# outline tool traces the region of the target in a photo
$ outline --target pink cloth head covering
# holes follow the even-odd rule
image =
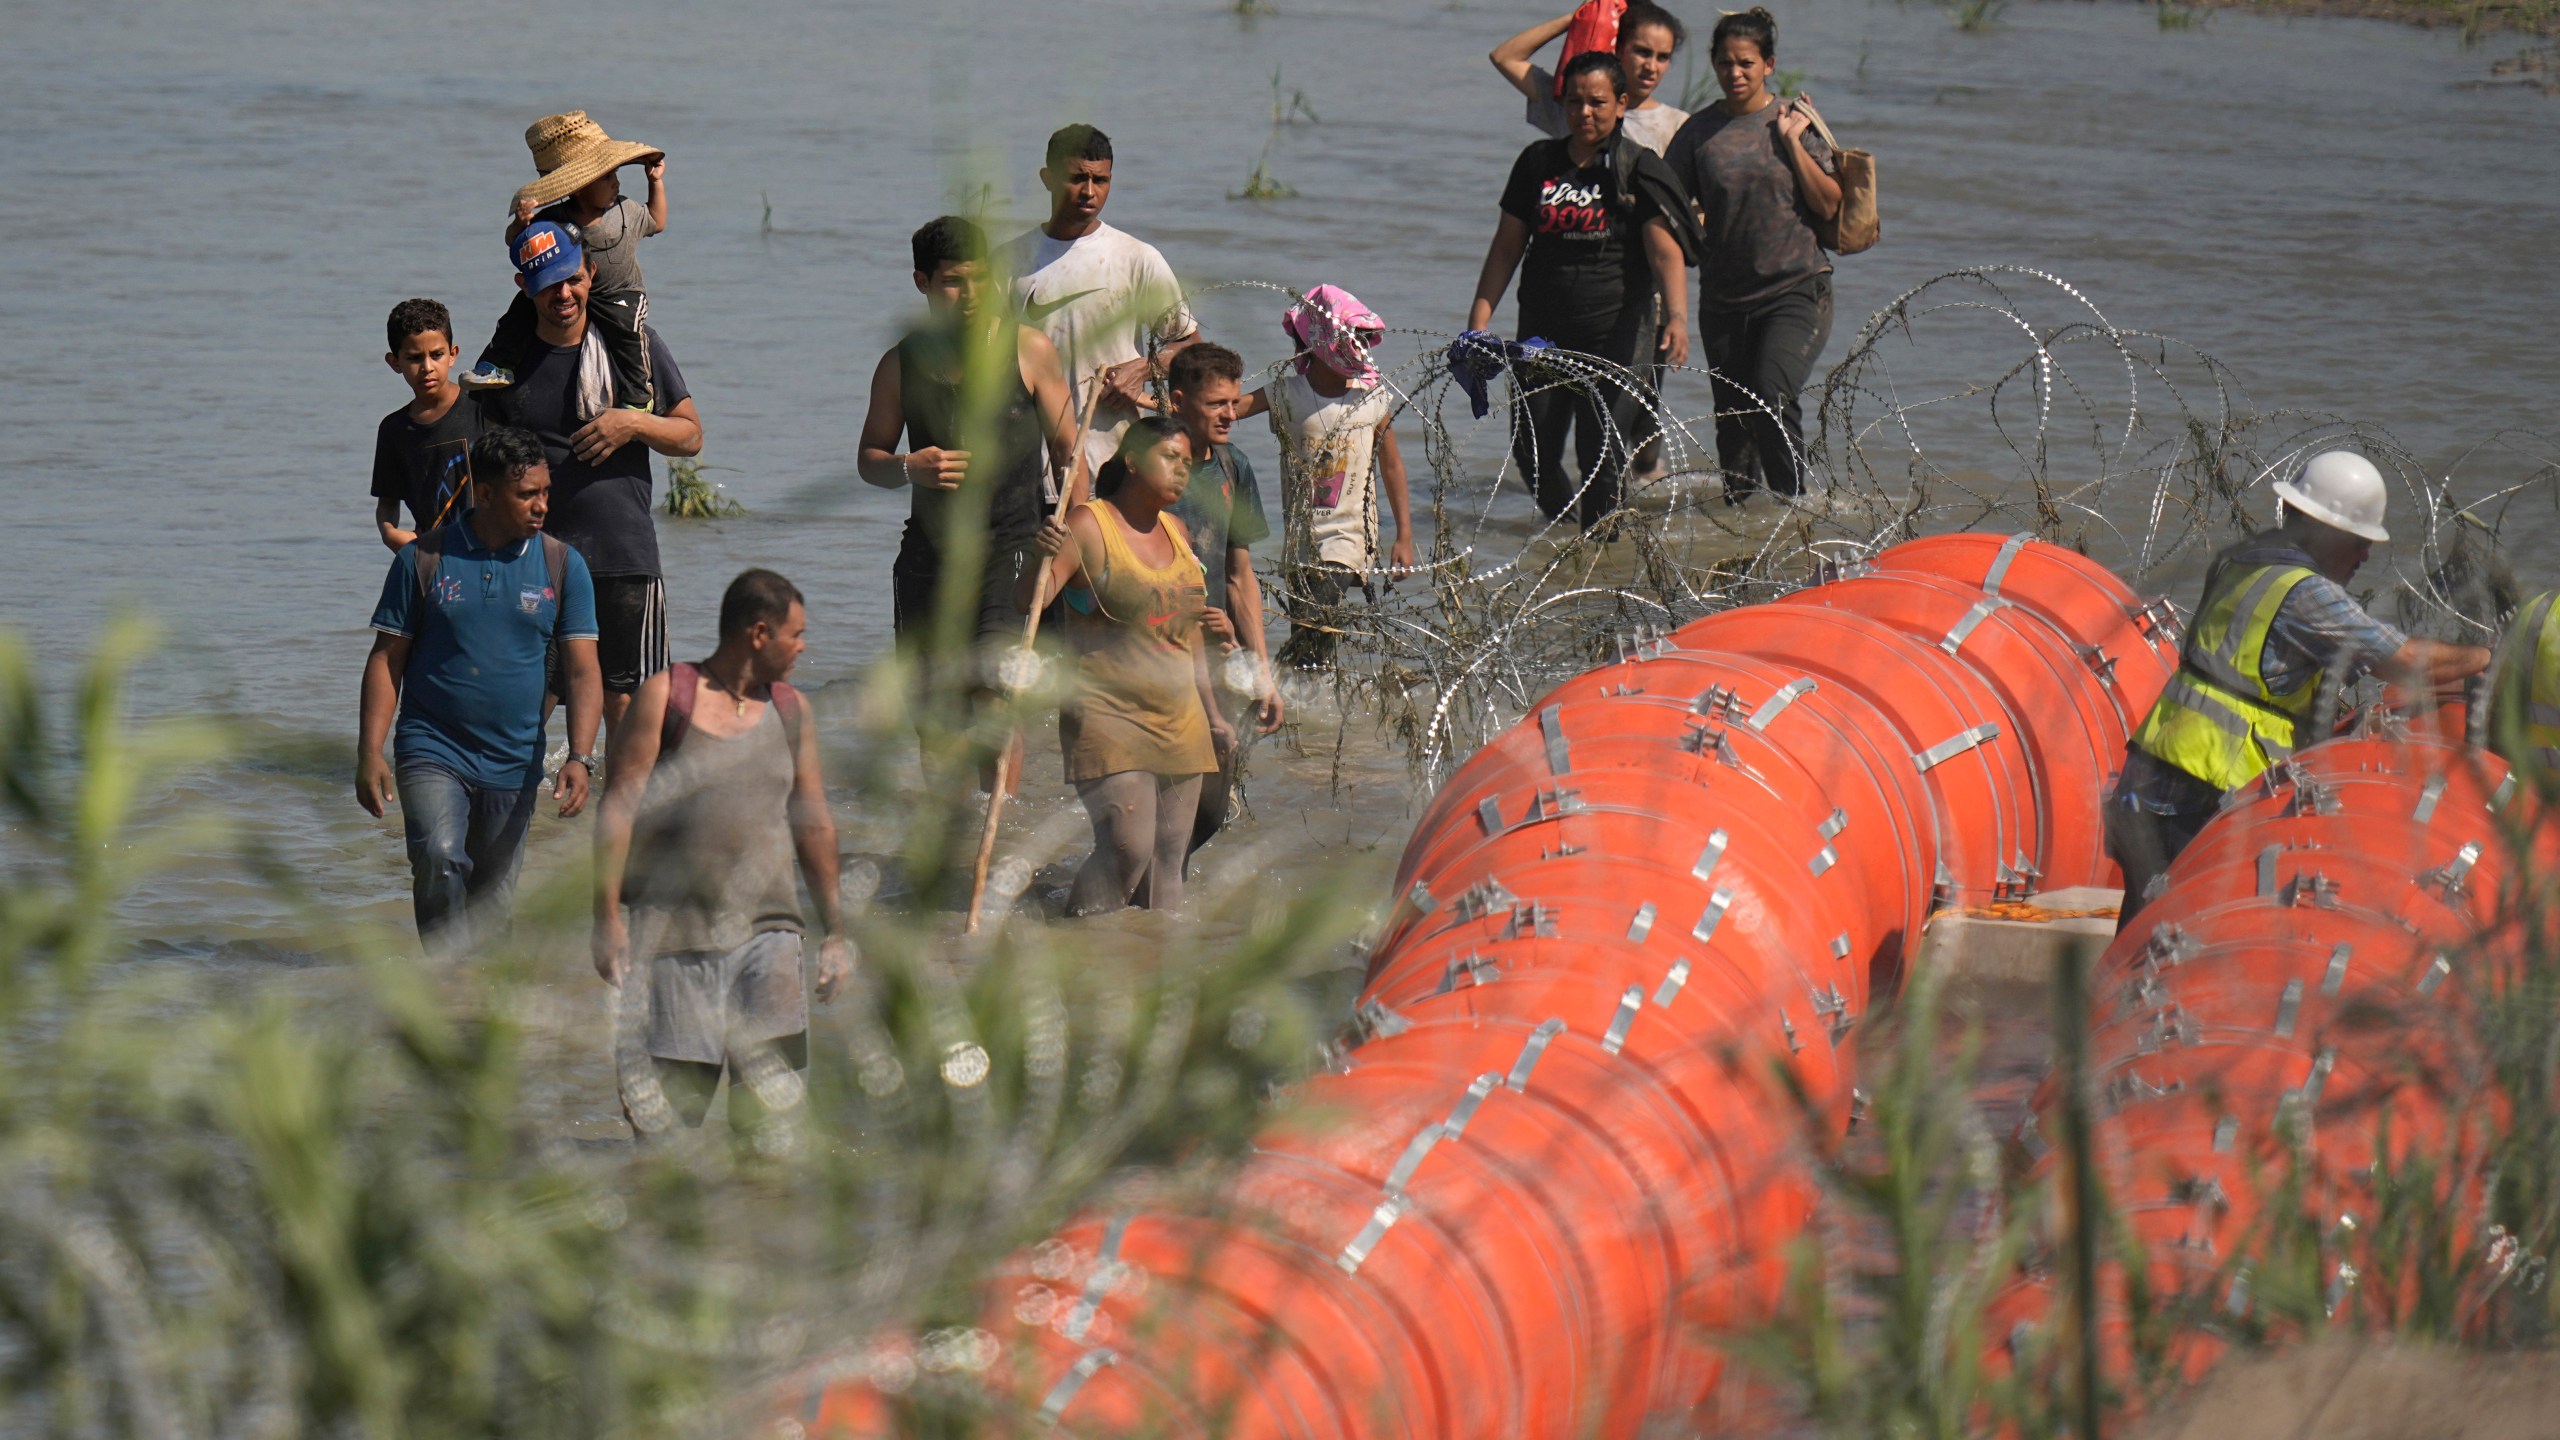
[[[1348,291],[1330,284],[1319,284],[1285,312],[1281,323],[1285,333],[1301,348],[1295,362],[1302,376],[1317,359],[1357,385],[1375,385],[1380,377],[1370,352],[1383,339],[1384,321]]]

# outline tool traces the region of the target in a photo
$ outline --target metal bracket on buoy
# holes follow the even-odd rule
[[[1507,940],[1527,936],[1537,938],[1556,938],[1561,909],[1541,902],[1516,902],[1499,938]]]
[[[1525,825],[1586,813],[1590,807],[1581,799],[1581,790],[1563,786],[1544,786],[1536,790],[1521,823]]]
[[[1336,1264],[1345,1274],[1355,1274],[1387,1232],[1410,1209],[1411,1203],[1403,1194],[1390,1194],[1378,1204],[1369,1220],[1336,1258]]]
[[[1632,943],[1642,944],[1648,937],[1657,914],[1657,908],[1652,901],[1642,903],[1630,923],[1626,938]]]
[[[1460,893],[1451,908],[1457,923],[1469,922],[1502,908],[1517,904],[1517,897],[1494,879],[1488,878]]]
[[[1539,723],[1544,739],[1545,754],[1552,773],[1561,776],[1570,770],[1569,747],[1562,727],[1559,707],[1550,704],[1540,712]]]
[[[1528,1082],[1544,1051],[1556,1036],[1564,1032],[1566,1025],[1562,1018],[1549,1018],[1537,1027],[1526,1042],[1504,1082],[1507,1087],[1516,1093],[1524,1093]]]
[[[2291,1038],[2294,1031],[2303,994],[2303,985],[2299,977],[2288,980],[2280,996],[2273,1034],[2278,1038]]]
[[[1924,773],[1942,763],[1997,738],[2001,734],[1998,724],[1984,721],[1911,756],[1915,768]]]
[[[1054,1385],[1042,1402],[1039,1413],[1042,1423],[1054,1426],[1082,1388],[1102,1369],[1115,1363],[1119,1357],[1116,1351],[1108,1347],[1095,1347],[1079,1357]]]
[[[2431,996],[2452,973],[2450,961],[2446,955],[2438,953],[2423,973],[2416,987],[2420,996]]]
[[[1713,892],[1708,905],[1693,930],[1693,938],[1703,943],[1710,941],[1734,897],[1735,893],[1729,886]]]
[[[1471,951],[1447,962],[1442,980],[1435,994],[1448,994],[1454,990],[1459,976],[1465,973],[1471,985],[1480,986],[1489,983],[1488,972],[1496,979],[1500,974],[1500,965],[1496,962]]]
[[[1986,595],[1997,596],[2007,572],[2020,552],[2036,538],[2032,532],[2016,532],[2005,538],[1979,587]]]
[[[2447,787],[2447,777],[2440,772],[2429,776],[2422,787],[2420,795],[2412,813],[2412,819],[2421,824],[2429,823]]]
[[[1816,680],[1808,675],[1789,682],[1775,691],[1752,712],[1744,723],[1754,732],[1765,733],[1780,713],[1804,695],[1813,692],[1819,688]]]
[[[2299,874],[2284,886],[2278,898],[2280,904],[2296,907],[2334,908],[2338,905],[2339,887],[2335,880],[2317,871],[2306,874]]]
[[[1728,832],[1720,827],[1711,832],[1706,844],[1692,871],[1693,877],[1702,882],[1710,880],[1729,842]]]
[[[1986,598],[1974,604],[1946,633],[1938,643],[1938,648],[1952,657],[1957,657],[1964,643],[1981,623],[1998,610],[2010,607],[2011,602],[1986,593]]]
[[[2352,944],[2341,942],[2331,952],[2324,975],[2321,990],[2324,997],[2334,997],[2339,994],[2347,974],[2353,950]]]
[[[1727,765],[1739,766],[1740,760],[1725,729],[1702,722],[1692,722],[1679,743],[1689,752],[1704,755],[1710,753]]]
[[[2517,775],[2511,771],[2501,781],[2488,800],[2488,807],[2493,813],[2501,812],[2512,798],[2518,787]]]
[[[1085,1339],[1103,1298],[1128,1270],[1117,1259],[1131,1215],[1122,1212],[1107,1222],[1101,1246],[1077,1302],[1060,1326],[1060,1334],[1072,1341],[1081,1342]]]
[[[1652,1003],[1658,1008],[1668,1006],[1684,986],[1690,974],[1690,964],[1685,958],[1674,962],[1668,969],[1663,980],[1652,998]]]
[[[2424,872],[2417,878],[2420,884],[2441,887],[2448,902],[2459,899],[2467,887],[2467,877],[2483,853],[2481,843],[2473,841],[2464,844],[2454,857],[2443,865]]]
[[[1626,1037],[1644,1003],[1644,994],[1641,986],[1630,984],[1623,992],[1620,1004],[1603,1036],[1602,1049],[1614,1057],[1622,1050]]]

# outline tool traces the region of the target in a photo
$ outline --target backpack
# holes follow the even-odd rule
[[[413,575],[422,605],[429,610],[433,609],[433,589],[440,570],[442,528],[421,533],[414,543]],[[569,553],[567,545],[547,533],[540,533],[548,580],[554,598],[555,612],[553,635],[556,640],[565,614],[565,585]]]
[[[669,668],[669,696],[660,731],[660,760],[674,752],[691,728],[698,683],[702,667],[698,662],[677,662]],[[787,682],[777,681],[770,686],[769,702],[779,714],[792,755],[798,756],[801,730],[806,709],[801,693]]]

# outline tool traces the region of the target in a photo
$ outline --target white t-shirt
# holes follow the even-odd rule
[[[1620,129],[1631,139],[1657,155],[1667,155],[1667,145],[1690,117],[1689,112],[1658,101],[1649,101],[1645,106],[1625,112]],[[1555,77],[1542,67],[1531,66],[1528,79],[1535,93],[1526,102],[1526,122],[1551,138],[1565,139],[1569,129],[1562,104],[1555,96]]]
[[[1148,354],[1151,337],[1166,342],[1182,339],[1197,329],[1173,273],[1157,249],[1103,222],[1090,233],[1073,241],[1054,240],[1037,227],[1004,246],[994,258],[999,273],[1012,277],[1012,293],[1025,323],[1043,331],[1056,346],[1081,416],[1099,367],[1116,366]],[[1124,407],[1107,406],[1097,411],[1085,447],[1089,467],[1095,468],[1111,457],[1133,414]]]
[[[1304,526],[1305,541],[1285,547],[1302,553],[1311,548],[1315,560],[1365,572],[1377,568],[1376,477],[1376,434],[1393,413],[1394,397],[1384,386],[1354,386],[1338,397],[1323,396],[1292,367],[1270,386],[1267,419],[1280,444],[1283,467],[1283,512],[1292,533]]]

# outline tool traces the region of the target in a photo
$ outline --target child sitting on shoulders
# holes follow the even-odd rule
[[[648,410],[655,400],[643,327],[648,319],[647,297],[636,254],[639,240],[663,231],[667,223],[664,152],[648,146],[613,140],[581,110],[539,119],[525,134],[541,178],[518,191],[505,237],[510,247],[533,222],[550,221],[569,229],[595,264],[588,318],[600,330],[613,374],[615,405]],[[517,295],[463,386],[474,389],[504,387],[529,366],[540,343],[530,296]],[[624,196],[617,173],[622,165],[643,164],[647,182],[646,205]]]
[[[1392,423],[1398,400],[1382,381],[1371,354],[1384,336],[1384,322],[1349,292],[1326,283],[1284,312],[1281,327],[1297,349],[1290,372],[1245,399],[1238,418],[1264,410],[1282,451],[1284,535],[1282,563],[1292,630],[1280,659],[1303,668],[1330,664],[1342,631],[1341,602],[1354,586],[1374,600],[1373,579],[1379,576],[1377,494],[1383,490],[1396,532],[1382,574],[1391,576],[1415,565],[1406,473]]]

